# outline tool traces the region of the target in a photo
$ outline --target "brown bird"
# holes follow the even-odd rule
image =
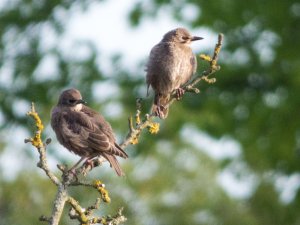
[[[56,134],[58,141],[70,151],[82,157],[73,167],[74,168],[83,160],[90,160],[98,156],[102,156],[109,161],[110,165],[115,169],[116,173],[120,176],[124,174],[115,156],[119,156],[127,159],[128,156],[121,147],[117,144],[111,127],[109,123],[105,121],[104,117],[97,112],[84,105],[85,103],[79,91],[75,89],[70,89],[62,92],[59,98],[57,106],[52,110],[51,121],[51,125]]]
[[[160,42],[152,48],[146,68],[147,95],[148,95],[150,85],[155,93],[153,106],[151,112],[163,119],[167,118],[168,112],[168,108],[167,104],[170,98],[171,93],[176,89],[177,99],[179,99],[184,94],[184,90],[180,87],[190,80],[191,76],[196,72],[197,64],[195,55],[194,55],[190,46],[191,42],[194,41],[204,39],[201,37],[193,36],[184,28],[177,28],[166,33]]]

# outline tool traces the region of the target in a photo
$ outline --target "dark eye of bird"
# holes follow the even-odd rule
[[[71,100],[70,98],[69,103],[73,104],[76,103],[76,100],[72,99]]]
[[[182,39],[184,40],[188,40],[190,38],[186,36],[183,36]]]

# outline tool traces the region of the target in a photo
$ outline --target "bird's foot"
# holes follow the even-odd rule
[[[83,164],[85,168],[90,167],[92,168],[90,169],[94,168],[94,163],[92,159],[95,157],[92,157],[87,159],[86,160]]]
[[[185,92],[186,91],[182,88],[178,88],[177,90],[176,88],[176,99],[179,100],[182,98]]]
[[[163,119],[165,116],[164,112],[166,108],[162,105],[157,105],[154,111],[155,116],[159,117],[159,118]]]

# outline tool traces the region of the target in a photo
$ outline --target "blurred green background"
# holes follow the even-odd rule
[[[124,206],[124,214],[129,218],[126,224],[137,225],[193,224],[264,225],[300,225],[300,122],[299,118],[300,108],[300,2],[295,0],[276,1],[270,0],[237,1],[231,0],[212,1],[198,0],[138,0],[125,3],[124,14],[120,15],[116,9],[121,7],[119,1],[79,1],[1,0],[0,5],[0,103],[0,224],[38,224],[38,218],[41,214],[50,215],[56,189],[36,166],[37,154],[31,146],[23,144],[23,140],[29,136],[34,128],[30,119],[25,115],[33,100],[46,127],[44,138],[51,137],[53,141],[48,150],[50,165],[56,171],[56,163],[73,163],[79,158],[70,154],[59,145],[49,125],[51,107],[56,103],[58,94],[64,89],[71,86],[80,89],[89,105],[104,114],[116,132],[119,141],[127,134],[127,117],[135,113],[135,97],[145,97],[146,90],[144,69],[146,60],[152,46],[157,43],[164,33],[179,26],[184,26],[206,40],[192,45],[196,53],[211,54],[219,32],[224,33],[225,39],[219,62],[222,70],[215,74],[217,81],[214,85],[200,83],[201,94],[197,95],[187,94],[182,101],[172,105],[168,119],[161,122],[161,130],[157,135],[143,134],[138,145],[127,148],[130,158],[121,162],[127,177],[119,178],[107,166],[95,169],[90,176],[102,179],[110,192],[112,202],[109,206],[101,205],[100,215],[113,214],[119,207]],[[106,54],[92,41],[83,39],[75,41],[72,35],[66,36],[68,24],[77,14],[89,16],[91,10],[98,15],[100,25],[92,28],[100,32],[99,39],[110,40],[108,31],[118,29],[118,24],[125,21],[126,27],[118,32],[118,44],[108,41],[102,41],[102,47],[122,46],[126,50]],[[74,188],[70,192],[86,206],[92,204],[97,194],[83,188]],[[78,224],[68,219],[66,209],[61,224]],[[151,102],[150,98],[144,100],[143,111],[147,112]],[[203,62],[198,62],[200,72],[208,66]],[[73,27],[78,34],[84,33],[76,23]],[[133,58],[135,52],[140,52],[141,57]]]

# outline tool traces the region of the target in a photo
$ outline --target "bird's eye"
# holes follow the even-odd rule
[[[76,103],[76,100],[72,99],[71,100],[70,98],[69,103],[73,104]]]
[[[186,36],[183,36],[182,39],[184,40],[188,40],[190,38]]]

